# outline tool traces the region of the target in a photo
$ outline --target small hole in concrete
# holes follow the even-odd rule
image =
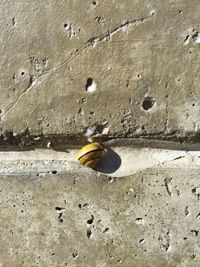
[[[198,233],[200,233],[196,230],[191,230],[191,234],[192,233],[195,235],[193,236],[198,236]]]
[[[90,218],[87,222],[87,224],[92,224],[94,221],[94,217],[95,216],[91,215],[91,220]]]
[[[13,16],[12,20],[12,24],[14,27],[15,23],[15,18]]]
[[[64,220],[62,219],[63,213],[59,211],[56,211],[59,213],[58,217],[58,221],[61,223],[63,223]]]
[[[66,208],[59,207],[55,207],[55,210],[58,211],[64,210]]]
[[[0,113],[1,115],[2,111],[0,108]]]
[[[55,170],[51,171],[50,170],[49,174],[55,174],[53,175],[57,174],[57,171]]]
[[[87,229],[87,235],[88,239],[90,239],[92,234],[92,231],[89,229]]]
[[[145,97],[142,104],[143,109],[146,111],[150,109],[154,106],[156,102],[154,98],[152,97]]]
[[[184,43],[185,45],[189,43],[189,41],[190,35],[188,35],[190,34],[186,35],[184,39]]]
[[[193,188],[192,191],[192,193],[196,193],[196,188]]]
[[[93,5],[97,5],[98,2],[95,0],[93,0],[92,3]]]
[[[90,111],[90,115],[93,115],[94,113],[94,111]]]
[[[193,103],[192,105],[194,108],[195,104],[195,103]]]
[[[96,89],[96,84],[94,80],[92,78],[88,78],[86,84],[86,91],[90,93],[91,93],[95,92],[97,88]]]
[[[87,87],[92,85],[93,81],[93,79],[92,78],[88,78],[87,81],[86,85]]]
[[[72,253],[72,256],[75,260],[78,256],[78,252],[76,251]]]
[[[22,77],[25,73],[26,72],[21,72]]]
[[[66,23],[64,23],[64,27],[65,29],[68,28],[68,24]]]

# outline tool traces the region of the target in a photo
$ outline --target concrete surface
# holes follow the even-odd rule
[[[4,267],[40,266],[99,267],[108,266],[139,267],[143,266],[162,267],[196,267],[200,266],[199,239],[199,195],[200,190],[199,177],[199,169],[195,168],[149,168],[133,175],[122,178],[110,178],[93,172],[88,169],[84,171],[73,171],[63,175],[54,174],[0,175],[0,204],[1,208],[0,225],[0,265]]]
[[[109,157],[99,166],[100,170],[108,173],[105,175],[85,167],[80,166],[75,160],[76,150],[69,150],[68,153],[49,150],[41,150],[22,152],[0,152],[0,205],[1,209],[0,222],[0,266],[23,267],[39,266],[100,267],[108,266],[139,267],[145,266],[150,267],[200,267],[199,234],[199,228],[200,212],[199,208],[200,192],[199,174],[200,156],[200,151],[189,151],[153,149],[133,149],[120,147],[111,151],[121,158],[121,164],[116,168],[116,161],[114,155],[109,161]]]
[[[190,140],[195,137],[198,142],[199,130],[199,25],[200,11],[198,0],[188,1],[189,0],[167,1],[158,0],[151,2],[147,0],[105,1],[79,0],[59,1],[49,0],[47,1],[7,0],[0,3],[1,46],[0,97],[1,120],[0,124],[1,144],[14,143],[25,145],[40,142],[47,135],[56,142],[71,143],[72,139],[77,139],[83,143],[83,135],[89,127],[95,127],[94,132],[99,133],[108,138],[125,137],[142,137],[158,139]]]
[[[102,0],[1,0],[0,5],[1,46],[0,51],[0,225],[0,267],[62,267],[200,267],[200,254],[199,227],[200,213],[199,206],[200,194],[199,169],[200,163],[199,128],[200,103],[199,98],[199,82],[200,9],[199,0],[157,0],[153,1],[143,0],[110,1]],[[80,147],[92,135],[100,136],[109,151],[99,167],[98,172],[79,166],[75,159],[76,148]],[[43,147],[49,150],[24,151]]]

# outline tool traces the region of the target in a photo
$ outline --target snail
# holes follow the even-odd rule
[[[93,142],[93,143],[88,144],[83,147],[79,150],[77,158],[80,164],[85,166],[88,167],[93,168],[97,166],[101,160],[104,155],[105,151],[104,145],[101,143],[97,142]]]

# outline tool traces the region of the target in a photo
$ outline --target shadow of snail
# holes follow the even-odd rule
[[[121,159],[119,155],[109,147],[105,147],[102,143],[95,142],[84,146],[78,153],[78,157],[77,157],[80,164],[93,169],[99,172],[105,173],[106,174],[110,174],[115,172],[121,165]]]

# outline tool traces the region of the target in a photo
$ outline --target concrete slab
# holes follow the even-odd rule
[[[155,267],[183,267],[200,266],[199,239],[199,198],[200,194],[199,175],[199,169],[190,168],[149,168],[133,175],[118,179],[96,174],[92,171],[84,172],[69,171],[66,175],[51,174],[1,175],[0,180],[0,204],[1,208],[0,223],[0,265],[5,267],[58,266],[80,267],[111,266],[136,267],[140,266]]]
[[[15,150],[0,152],[0,266],[5,267],[65,266],[72,267],[118,267],[200,267],[199,221],[200,217],[199,203],[200,197],[199,168],[200,164],[199,145],[199,80],[200,8],[198,0],[157,1],[139,0],[116,1],[84,0],[55,1],[51,0],[1,0],[0,5],[1,46],[0,51],[0,150]],[[84,143],[89,135],[101,136],[109,151],[98,168],[98,172],[80,166],[75,160],[76,149]],[[30,151],[37,147],[50,149]]]
[[[0,125],[1,145],[14,144],[26,146],[37,142],[39,137],[42,144],[46,136],[57,142],[69,143],[74,140],[83,142],[83,135],[89,127],[94,127],[94,133],[99,133],[107,138],[126,137],[142,137],[159,139],[189,140],[194,137],[198,142],[199,124],[199,76],[198,72],[199,64],[199,1],[195,0],[191,3],[186,0],[172,1],[164,1],[158,0],[151,3],[147,0],[139,1],[127,0],[122,3],[117,1],[78,1],[74,0],[66,1],[29,1],[25,0],[15,1],[6,0],[0,3],[1,22],[1,44],[0,100],[1,120]]]

